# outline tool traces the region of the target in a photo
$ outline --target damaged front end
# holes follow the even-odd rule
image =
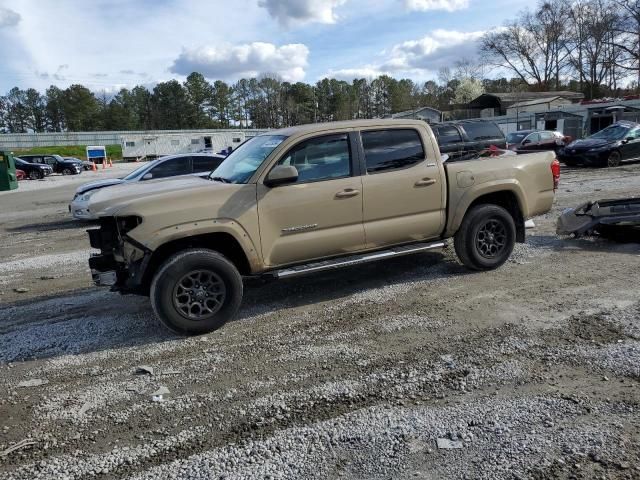
[[[139,217],[131,216],[129,217],[101,217],[99,228],[87,230],[91,247],[100,250],[100,254],[92,254],[89,260],[89,264],[94,282],[97,286],[109,286],[111,290],[123,293],[139,293],[142,283],[142,278],[152,252],[126,234],[142,223]]]
[[[560,235],[573,235],[577,237],[584,235],[598,234],[605,237],[623,241],[635,241],[640,239],[640,199],[636,198],[614,200],[600,200],[584,204],[574,208],[565,210],[558,219],[556,232]]]

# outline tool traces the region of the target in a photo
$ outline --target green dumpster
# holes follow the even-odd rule
[[[15,164],[13,156],[10,152],[0,150],[0,191],[12,190],[18,188],[18,181],[17,181]]]

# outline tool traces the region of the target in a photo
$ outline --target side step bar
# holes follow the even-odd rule
[[[366,254],[356,255],[326,261],[307,264],[275,271],[273,274],[278,279],[288,278],[351,266],[373,262],[388,258],[397,257],[422,252],[430,250],[443,248],[447,246],[446,241],[439,241],[435,242],[414,244]]]

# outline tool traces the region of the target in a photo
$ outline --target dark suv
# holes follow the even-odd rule
[[[20,157],[16,157],[15,162],[16,168],[25,172],[25,175],[32,180],[39,180],[44,178],[52,174],[52,169],[49,165],[36,163],[31,163],[21,159]]]
[[[640,159],[640,124],[627,121],[619,121],[584,139],[574,141],[558,152],[558,158],[568,166],[585,165],[617,167],[624,160]]]
[[[83,170],[82,162],[78,160],[68,160],[58,155],[32,154],[25,155],[20,155],[20,158],[27,162],[32,163],[45,164],[51,166],[54,173],[59,173],[65,175],[69,175],[80,174]]]
[[[476,157],[481,151],[493,146],[503,149],[506,149],[506,142],[505,135],[494,122],[482,120],[460,120],[431,125],[439,145],[441,153],[449,156],[449,161],[463,160]]]

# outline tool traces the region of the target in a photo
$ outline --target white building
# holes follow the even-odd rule
[[[124,159],[156,158],[162,156],[183,153],[194,153],[204,151],[211,151],[215,153],[232,147],[234,149],[246,140],[245,132],[241,131],[205,132],[201,131],[193,132],[186,131],[169,133],[159,132],[133,132],[129,134],[121,135],[120,140]]]

